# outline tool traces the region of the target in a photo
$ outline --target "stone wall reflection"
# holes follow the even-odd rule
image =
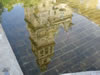
[[[51,58],[54,54],[55,38],[55,36],[58,31],[59,27],[60,26],[65,27],[63,28],[67,31],[72,25],[72,12],[70,8],[65,4],[59,4],[55,1],[57,0],[42,0],[39,4],[39,5],[32,7],[25,7],[25,19],[27,23],[27,28],[29,32],[30,36],[30,38],[32,46],[33,53],[35,54],[37,63],[39,66],[41,71],[45,71],[47,68],[47,67],[51,60]]]

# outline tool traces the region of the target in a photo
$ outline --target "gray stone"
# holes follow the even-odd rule
[[[23,75],[23,74],[19,65],[15,56],[9,43],[4,32],[2,26],[1,28],[1,23],[0,26],[0,75]]]

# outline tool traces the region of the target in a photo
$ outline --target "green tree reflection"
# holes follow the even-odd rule
[[[24,7],[31,6],[38,4],[40,0],[0,0],[0,4],[1,2],[0,6],[1,4],[5,7],[3,8],[7,8],[8,10],[9,11],[13,9],[13,5],[16,4],[20,3],[24,4]]]
[[[0,24],[1,22],[1,15],[3,11],[3,5],[0,1]]]
[[[0,16],[2,13],[3,9],[3,5],[0,1]]]

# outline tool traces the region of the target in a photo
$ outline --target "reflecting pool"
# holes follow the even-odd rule
[[[58,75],[64,73],[68,73],[84,71],[89,71],[100,70],[100,65],[99,67],[100,62],[99,57],[100,59],[100,53],[99,55],[100,49],[100,21],[100,0],[49,0],[0,0],[0,22],[2,25],[9,41],[18,61],[24,74],[25,75]]]

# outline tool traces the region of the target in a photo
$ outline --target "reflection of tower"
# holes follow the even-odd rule
[[[30,34],[30,38],[32,46],[32,48],[37,60],[37,62],[41,70],[41,71],[45,71],[47,68],[47,66],[50,62],[51,58],[54,53],[54,44],[55,46],[54,37],[55,35],[58,30],[59,26],[63,26],[67,32],[68,29],[72,24],[71,20],[72,16],[72,12],[69,7],[65,4],[56,4],[56,1],[52,0],[53,1],[49,0],[49,2],[45,0],[46,1],[42,0],[44,1],[42,2],[38,5],[35,7],[26,7],[25,10],[25,19],[28,25],[28,30]]]

